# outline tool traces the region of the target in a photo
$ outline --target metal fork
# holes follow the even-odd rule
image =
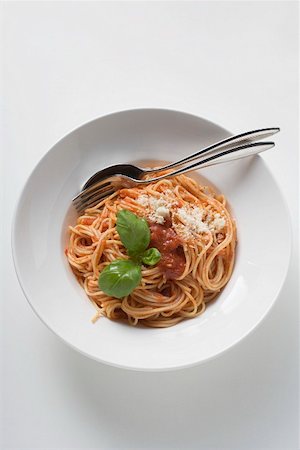
[[[265,142],[261,143],[253,142],[270,136],[280,131],[280,128],[267,128],[250,131],[230,137],[204,148],[197,152],[176,162],[158,168],[144,169],[128,164],[123,164],[111,166],[99,171],[87,180],[81,191],[72,201],[77,211],[80,213],[86,209],[94,206],[105,198],[111,195],[117,190],[123,187],[132,187],[137,185],[146,184],[166,178],[173,177],[196,169],[234,160],[250,156],[269,149],[276,145],[272,142]],[[170,169],[177,169],[163,175],[152,178],[145,179],[144,177]],[[180,167],[197,159],[197,162],[181,168]]]

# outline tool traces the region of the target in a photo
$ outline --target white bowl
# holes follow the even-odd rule
[[[291,245],[288,212],[276,183],[261,157],[248,158],[201,170],[201,175],[225,194],[228,199],[237,222],[238,238],[237,258],[232,277],[218,299],[198,318],[187,320],[167,329],[137,328],[102,318],[95,324],[90,323],[94,309],[71,271],[64,254],[67,237],[67,224],[74,222],[74,212],[70,206],[72,197],[78,192],[83,184],[95,171],[112,164],[145,160],[164,160],[173,161],[231,134],[217,125],[195,116],[175,111],[156,109],[137,109],[107,115],[86,124],[75,130],[58,142],[41,160],[26,183],[17,207],[12,234],[13,252],[16,270],[23,290],[34,311],[47,326],[67,343],[87,356],[108,364],[132,369],[149,370],[163,370],[190,366],[207,360],[225,351],[240,341],[261,322],[275,301],[287,272]]]

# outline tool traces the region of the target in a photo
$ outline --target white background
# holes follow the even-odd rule
[[[205,117],[235,132],[270,126],[280,126],[282,130],[276,137],[276,149],[263,156],[281,187],[290,208],[295,238],[297,232],[298,86],[297,42],[298,10],[296,2],[98,2],[87,3],[56,2],[2,3],[3,35],[2,83],[4,104],[3,115],[4,204],[1,210],[3,257],[2,350],[3,356],[2,401],[2,449],[93,449],[269,449],[292,450],[298,448],[298,426],[297,271],[295,254],[285,283],[277,302],[265,321],[243,342],[219,358],[192,369],[163,373],[132,372],[105,366],[84,357],[62,343],[35,316],[24,297],[16,279],[10,249],[10,226],[16,200],[25,181],[36,163],[59,138],[88,120],[115,110],[136,107],[162,107],[179,109]]]

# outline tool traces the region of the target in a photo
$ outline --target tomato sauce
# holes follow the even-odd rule
[[[81,224],[84,225],[90,225],[94,222],[95,218],[85,218],[81,220]]]
[[[150,224],[151,238],[150,246],[155,247],[161,252],[161,259],[158,265],[165,274],[167,279],[176,279],[182,274],[185,266],[185,258],[181,240],[172,228],[170,222],[163,225],[157,224]]]

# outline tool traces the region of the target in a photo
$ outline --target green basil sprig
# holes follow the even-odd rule
[[[133,213],[127,210],[120,210],[117,215],[117,219],[116,228],[122,242],[126,249],[128,254],[132,258],[127,260],[116,260],[106,266],[100,274],[98,282],[100,288],[104,293],[117,298],[121,298],[128,295],[139,285],[142,276],[141,271],[141,264],[154,265],[158,263],[161,257],[160,252],[155,248],[148,248],[150,241],[150,230],[146,220],[137,216]]]
[[[101,273],[99,279],[99,285],[102,291],[109,295],[114,297],[121,298],[127,295],[140,283],[141,279],[141,266],[137,264],[131,260],[115,260],[107,266],[104,269]]]
[[[160,261],[161,255],[158,249],[156,248],[150,248],[144,252],[142,256],[142,261],[143,263],[151,266],[154,265]]]
[[[140,218],[133,213],[127,210],[120,210],[117,215],[117,219],[116,228],[121,240],[127,251],[130,256],[134,256],[142,254],[146,250],[149,245],[150,241],[150,230],[147,222],[144,218]]]

